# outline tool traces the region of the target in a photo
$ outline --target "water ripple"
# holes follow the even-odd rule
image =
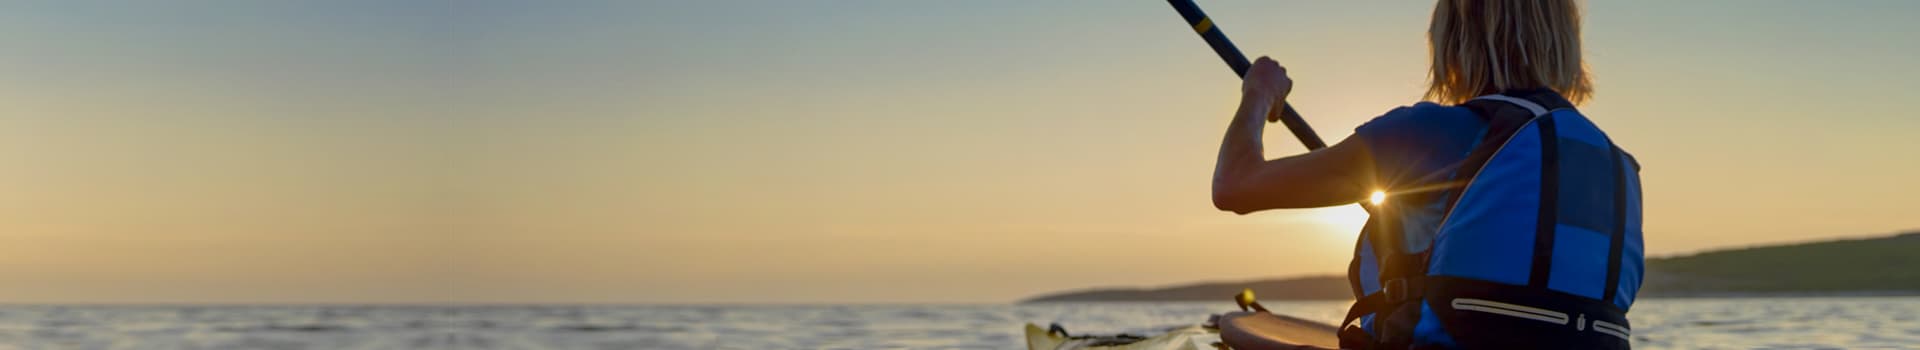
[[[358,350],[397,349],[660,349],[921,348],[1004,349],[1022,347],[1021,323],[1059,323],[1076,333],[1150,333],[1200,322],[1209,314],[1228,310],[1230,303],[1107,303],[1006,305],[649,306],[21,306],[0,306],[0,349],[335,349]],[[1920,298],[1805,298],[1797,299],[1656,299],[1642,301],[1631,314],[1636,349],[1746,348],[1911,348],[1920,342]],[[1272,302],[1268,306],[1278,312],[1326,322],[1338,321],[1348,302]]]

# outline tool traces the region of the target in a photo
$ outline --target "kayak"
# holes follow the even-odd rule
[[[1334,326],[1289,316],[1263,312],[1243,312],[1223,315],[1218,320],[1222,340],[1236,349],[1250,350],[1255,349],[1339,349],[1338,328]]]
[[[1246,350],[1269,349],[1338,349],[1337,329],[1333,326],[1293,317],[1265,312],[1238,312],[1219,316],[1212,324],[1181,327],[1153,336],[1117,335],[1091,336],[1087,335],[1071,336],[1057,324],[1047,329],[1030,323],[1026,327],[1028,350],[1098,349],[1117,350],[1195,350],[1228,348]]]
[[[1097,336],[1070,336],[1056,324],[1047,329],[1030,323],[1026,325],[1027,344],[1029,350],[1075,350],[1079,349],[1120,350],[1192,350],[1215,349],[1214,343],[1219,339],[1217,331],[1197,325],[1173,329],[1161,334],[1150,336],[1140,336],[1124,334]]]

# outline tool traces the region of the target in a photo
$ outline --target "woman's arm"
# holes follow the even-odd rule
[[[1263,154],[1262,131],[1265,123],[1284,101],[1292,83],[1285,75],[1285,71],[1269,58],[1262,57],[1249,69],[1243,88],[1243,98],[1240,108],[1229,126],[1218,156],[1212,187],[1212,198],[1217,209],[1243,214],[1267,209],[1324,207],[1357,202],[1371,193],[1372,166],[1369,153],[1364,143],[1350,139],[1329,147],[1294,156],[1266,161]]]

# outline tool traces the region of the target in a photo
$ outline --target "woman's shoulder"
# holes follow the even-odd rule
[[[1468,108],[1423,101],[1412,105],[1397,107],[1361,125],[1355,132],[1361,134],[1445,131],[1454,130],[1479,130],[1485,123]]]
[[[1367,145],[1381,179],[1408,179],[1417,178],[1464,157],[1471,149],[1487,124],[1469,108],[1422,102],[1396,108],[1358,127],[1353,137]]]
[[[1429,119],[1438,118],[1442,121],[1461,118],[1478,119],[1470,109],[1455,105],[1444,105],[1432,102],[1424,101],[1410,105],[1395,107],[1375,120],[1391,120],[1424,118]]]

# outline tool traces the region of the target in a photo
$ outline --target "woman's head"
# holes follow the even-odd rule
[[[1457,104],[1477,96],[1513,89],[1550,88],[1576,103],[1584,103],[1592,94],[1590,78],[1581,56],[1580,16],[1575,0],[1439,0],[1434,12],[1429,33],[1431,58],[1430,85],[1425,98],[1442,103]]]

